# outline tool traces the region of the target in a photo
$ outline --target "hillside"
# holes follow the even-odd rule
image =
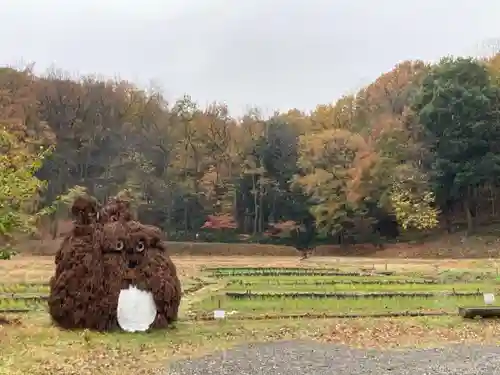
[[[500,224],[480,228],[477,234],[466,238],[464,232],[447,235],[441,235],[436,238],[417,243],[405,243],[387,244],[382,250],[370,245],[355,245],[343,248],[336,245],[326,245],[318,246],[312,256],[328,256],[357,257],[362,256],[380,258],[416,258],[427,259],[431,258],[442,259],[451,258],[455,259],[470,258],[500,258]],[[288,246],[240,243],[175,242],[169,241],[169,253],[176,255],[211,256],[217,257],[224,256],[300,256],[299,252],[295,248]],[[54,255],[62,239],[53,240],[49,238],[39,240],[26,241],[17,247],[18,251],[25,254],[42,255]]]
[[[12,185],[2,186],[0,221],[12,232],[27,232],[29,225],[45,214],[52,232],[56,234],[58,221],[67,217],[59,201],[76,191],[85,191],[101,202],[126,190],[134,202],[134,209],[142,222],[160,227],[177,241],[199,240],[233,242],[244,236],[257,240],[266,236],[283,223],[294,223],[290,235],[302,249],[327,237],[327,243],[342,245],[397,241],[410,231],[422,233],[441,227],[444,233],[464,223],[470,235],[479,227],[500,217],[500,113],[500,54],[491,59],[444,58],[438,62],[403,61],[356,93],[306,112],[294,108],[265,117],[255,108],[240,118],[231,117],[230,108],[219,102],[202,108],[187,95],[169,103],[161,92],[145,91],[130,82],[103,80],[90,77],[74,80],[59,75],[38,76],[29,70],[0,69],[0,102],[1,147],[7,151],[1,155],[2,179]],[[345,250],[319,247],[317,253],[367,252],[362,245]],[[431,253],[437,254],[449,245],[434,243]],[[396,250],[404,245],[388,246],[392,252],[420,252],[416,250]],[[224,224],[216,228],[206,222]],[[463,246],[461,240],[449,240]]]

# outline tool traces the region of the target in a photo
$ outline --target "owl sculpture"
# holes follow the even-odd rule
[[[157,228],[145,225],[135,221],[123,222],[118,221],[109,223],[104,225],[102,246],[103,266],[104,273],[109,276],[105,278],[105,285],[109,298],[109,304],[114,307],[109,311],[114,315],[108,317],[112,320],[117,321],[122,328],[127,329],[121,322],[134,317],[137,313],[134,306],[145,307],[148,302],[153,305],[152,309],[157,310],[155,315],[148,324],[152,328],[163,328],[176,320],[181,299],[181,285],[174,265],[166,251],[165,245],[161,237],[161,231]],[[128,307],[127,298],[132,301],[136,300],[138,302]]]
[[[122,214],[101,215],[98,222],[89,224],[92,228],[92,234],[86,242],[85,256],[79,258],[84,262],[66,262],[67,267],[59,267],[51,281],[51,292],[49,300],[49,310],[54,321],[63,328],[85,328],[99,330],[110,330],[118,328],[128,331],[143,331],[153,328],[164,328],[177,319],[181,296],[181,287],[175,266],[168,255],[161,232],[158,228],[142,224],[136,221],[130,220],[126,210],[114,210]],[[101,211],[112,211],[108,204]]]
[[[55,323],[64,328],[91,328],[99,329],[101,322],[94,321],[95,315],[94,311],[99,298],[98,293],[101,287],[103,277],[100,259],[100,247],[98,232],[98,216],[99,208],[97,202],[89,197],[80,197],[75,200],[71,209],[73,220],[73,230],[65,236],[55,258],[55,273],[50,282],[50,293],[48,302],[50,315]]]

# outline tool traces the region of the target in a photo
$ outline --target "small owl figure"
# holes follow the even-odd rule
[[[56,268],[60,264],[63,259],[71,258],[75,255],[74,250],[87,246],[86,243],[90,241],[95,227],[99,219],[99,203],[93,198],[89,196],[83,196],[75,199],[75,200],[71,208],[71,213],[73,221],[73,227],[71,231],[66,234],[56,254],[55,259]]]
[[[74,228],[64,239],[55,257],[55,273],[50,282],[50,293],[48,301],[49,311],[53,321],[62,328],[88,328],[104,330],[106,328],[96,316],[96,311],[100,296],[99,292],[102,288],[103,279],[101,261],[100,237],[97,236],[99,225],[97,224],[99,207],[96,201],[89,197],[81,197],[76,199],[71,209],[74,222]]]

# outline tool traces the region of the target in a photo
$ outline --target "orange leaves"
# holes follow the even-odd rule
[[[299,162],[302,167],[306,167],[310,164],[316,165],[333,166],[348,166],[354,158],[356,153],[361,152],[365,152],[368,148],[366,142],[360,134],[353,133],[348,130],[342,129],[330,129],[317,133],[304,135],[299,138],[300,156]]]
[[[406,61],[395,66],[393,70],[382,75],[359,93],[357,98],[360,109],[359,110],[364,112],[364,117],[368,126],[367,130],[370,135],[370,142],[379,143],[382,139],[385,143],[390,137],[405,135],[403,138],[406,143],[409,139],[410,134],[407,134],[407,122],[409,118],[408,106],[411,97],[421,81],[425,76],[428,66],[421,61]]]
[[[382,114],[375,116],[372,122],[371,131],[371,137],[375,140],[379,139],[383,134],[395,130],[399,131],[403,129],[404,125],[401,116],[397,116],[389,113],[382,113]]]
[[[397,65],[390,72],[383,74],[363,91],[362,95],[364,99],[366,109],[373,113],[380,111],[385,111],[400,114],[406,105],[410,87],[419,82],[427,68],[426,64],[421,61],[406,61]]]
[[[371,194],[379,188],[380,179],[373,178],[373,174],[377,172],[377,168],[374,168],[381,159],[370,143],[360,134],[344,129],[330,129],[320,132],[307,135],[300,137],[300,149],[299,164],[304,174],[295,177],[294,183],[302,188],[316,202],[310,209],[315,218],[317,227],[320,231],[334,233],[342,229],[345,223],[350,222],[359,214],[363,216],[366,198],[378,199]]]
[[[219,182],[219,176],[218,172],[214,166],[210,166],[199,181],[199,186],[205,194],[205,195],[208,200],[212,199],[215,194],[215,190],[218,182]]]
[[[319,131],[329,129],[352,129],[356,113],[356,108],[357,106],[355,96],[344,96],[335,103],[334,104],[322,105],[317,106],[310,116],[311,124],[311,131]]]
[[[301,226],[294,221],[292,220],[286,220],[288,221],[283,221],[276,223],[271,223],[269,224],[269,228],[265,233],[266,235],[271,236],[290,236],[290,233],[299,229],[300,227]]]
[[[8,68],[0,69],[0,120],[7,129],[9,133],[17,137],[18,141],[31,144],[32,151],[37,149],[39,145],[49,146],[55,143],[55,136],[47,123],[39,120],[39,115],[37,112],[38,101],[37,100],[37,91],[40,85],[29,70],[22,71],[18,71]]]
[[[348,174],[351,178],[347,185],[347,200],[353,202],[357,202],[370,194],[371,190],[373,170],[374,166],[378,163],[380,159],[378,154],[373,150],[368,150],[357,154],[352,166],[348,171]]]
[[[405,161],[411,145],[411,135],[406,128],[409,99],[428,68],[422,61],[406,61],[399,64],[391,71],[381,75],[377,80],[354,96],[343,97],[333,105],[318,106],[311,114],[311,133],[300,136],[300,150],[299,165],[305,175],[296,177],[295,182],[320,202],[316,209],[333,212],[342,209],[347,205],[351,207],[361,207],[366,197],[377,201],[390,187],[392,177],[396,178],[396,166]]]
[[[209,215],[206,221],[202,227],[204,229],[233,229],[237,228],[237,224],[233,216],[228,214],[222,215]]]
[[[378,155],[361,135],[344,129],[330,129],[322,132],[300,137],[300,152],[299,165],[310,173],[298,179],[299,183],[310,193],[314,191],[318,193],[343,187],[345,198],[351,202],[356,202],[364,196],[362,189],[364,177],[368,175],[372,167],[378,160]]]

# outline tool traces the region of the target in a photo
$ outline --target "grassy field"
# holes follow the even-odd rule
[[[357,276],[334,276],[340,269],[321,269],[322,276],[315,276],[316,269],[311,268],[298,270],[290,268],[272,269],[268,267],[260,269],[250,268],[246,269],[236,268],[208,269],[215,276],[227,275],[225,286],[215,295],[208,296],[192,306],[191,312],[193,316],[206,317],[215,309],[221,309],[230,312],[228,319],[244,317],[250,319],[266,316],[313,314],[327,314],[331,315],[354,314],[365,315],[372,314],[409,312],[420,313],[435,313],[439,312],[456,313],[459,306],[475,306],[483,304],[483,295],[467,296],[452,295],[469,292],[495,292],[500,285],[495,277],[473,275],[474,282],[459,281],[460,272],[454,271],[450,278],[450,271],[438,272],[434,270],[402,272],[398,274],[383,276],[376,273],[358,272]],[[371,293],[399,293],[403,296],[366,296]],[[419,292],[435,293],[435,295],[423,297],[410,295]],[[327,276],[330,271],[333,276]],[[270,276],[261,276],[266,273]]]
[[[8,261],[0,261],[0,309],[28,309],[28,314],[0,314],[9,324],[0,324],[0,375],[43,374],[53,373],[62,374],[159,374],[167,362],[181,357],[198,355],[214,350],[227,348],[238,343],[301,338],[348,344],[363,347],[387,347],[412,345],[432,346],[447,342],[486,342],[495,343],[500,333],[500,324],[495,322],[465,321],[455,316],[403,318],[321,319],[305,319],[255,320],[256,317],[311,313],[337,314],[406,311],[443,311],[454,313],[459,305],[483,305],[482,297],[465,297],[443,296],[424,298],[397,297],[393,298],[322,298],[257,297],[233,298],[225,294],[233,292],[268,293],[311,292],[322,293],[351,292],[362,293],[381,292],[495,292],[498,286],[495,262],[487,260],[406,261],[399,259],[382,260],[359,258],[313,258],[302,262],[296,257],[174,257],[186,295],[181,306],[181,319],[175,329],[144,334],[98,333],[83,331],[63,331],[51,324],[44,302],[37,298],[48,293],[47,283],[53,271],[53,258],[20,256]],[[232,313],[226,321],[195,321],[194,316],[210,315],[218,307]],[[321,269],[367,274],[363,276],[310,276]],[[273,272],[273,276],[261,276],[262,272],[247,267],[263,267]],[[386,271],[396,272],[393,276],[375,275]],[[207,268],[234,267],[228,270],[207,270]]]
[[[356,284],[342,283],[336,284],[326,283],[331,280],[325,280],[325,283],[318,282],[312,283],[288,283],[282,280],[273,280],[269,282],[251,283],[246,281],[230,283],[224,290],[229,291],[275,292],[323,292],[327,293],[336,292],[375,292],[379,291],[384,292],[394,291],[411,292],[427,291],[436,292],[452,292],[454,289],[458,291],[476,291],[491,292],[498,289],[496,284],[482,283],[464,283],[442,284],[410,284],[412,283],[400,284],[379,283],[371,284]]]
[[[209,312],[220,307],[227,311],[235,311],[240,314],[251,318],[256,315],[303,314],[312,312],[317,313],[354,314],[365,314],[388,312],[417,311],[437,312],[441,311],[456,312],[458,306],[473,306],[482,304],[482,297],[446,298],[384,298],[362,299],[323,299],[301,298],[294,299],[288,298],[239,299],[210,297],[194,307],[195,311]]]

